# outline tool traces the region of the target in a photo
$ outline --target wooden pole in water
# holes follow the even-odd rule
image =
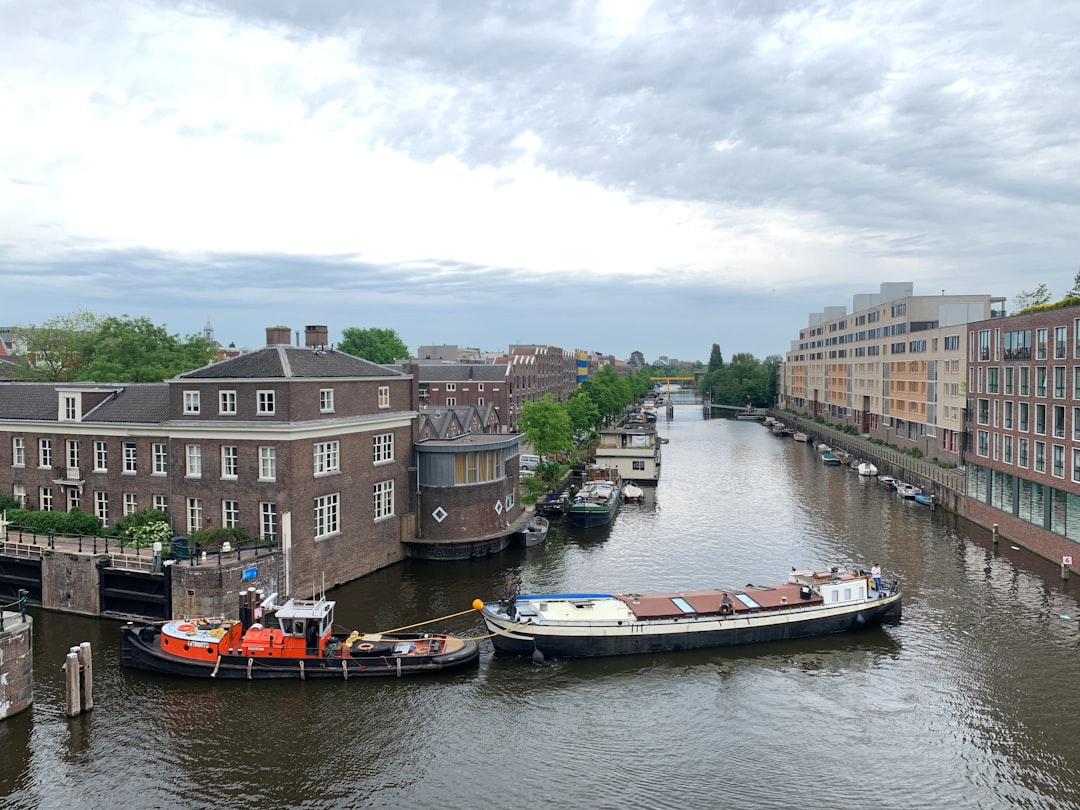
[[[80,670],[77,648],[71,648],[66,657],[66,661],[64,665],[65,673],[66,699],[66,712],[68,717],[73,717],[81,713]]]
[[[82,642],[78,648],[78,652],[81,669],[81,676],[82,712],[91,711],[93,707],[93,673],[91,647],[90,642]]]

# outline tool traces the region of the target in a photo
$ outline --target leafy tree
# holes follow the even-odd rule
[[[99,327],[99,320],[90,312],[80,311],[69,315],[56,317],[37,325],[18,326],[14,330],[24,345],[20,354],[17,375],[20,379],[55,382],[65,382],[84,379],[81,372],[86,363],[85,350],[87,343]]]
[[[170,335],[164,327],[156,325],[144,317],[132,319],[125,315],[120,318],[110,316],[102,320],[94,334],[86,341],[84,349],[85,366],[81,369],[79,379],[106,382],[158,382],[205,365],[214,360],[215,346],[201,336],[191,335],[182,340],[176,335]]]
[[[620,376],[613,366],[603,366],[592,379],[586,381],[580,389],[592,399],[603,419],[608,419],[620,416],[635,399],[634,391],[629,380]]]
[[[712,372],[718,370],[723,367],[723,360],[719,345],[714,343],[712,349],[708,365],[708,371]]]
[[[518,420],[518,430],[526,436],[528,443],[536,453],[542,456],[571,450],[573,446],[573,430],[567,408],[553,400],[551,394],[547,394],[540,400],[523,403]]]
[[[1080,298],[1080,271],[1079,269],[1074,277],[1074,283],[1071,289],[1066,293],[1066,297]]]
[[[1014,302],[1018,311],[1022,311],[1031,307],[1049,303],[1052,298],[1045,283],[1040,283],[1032,292],[1022,291],[1015,296]]]
[[[590,432],[601,422],[601,414],[594,401],[585,393],[581,391],[576,391],[569,396],[565,404],[565,408],[570,419],[572,431],[575,435],[580,432]]]
[[[343,337],[337,348],[341,351],[372,362],[382,364],[392,363],[397,359],[409,357],[409,349],[393,329],[348,327],[343,330]]]

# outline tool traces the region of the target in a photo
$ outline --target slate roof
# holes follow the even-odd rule
[[[211,379],[340,378],[401,377],[403,373],[333,349],[316,349],[279,345],[274,345],[250,352],[179,375],[176,379]]]
[[[416,364],[418,368],[417,379],[422,382],[504,382],[507,378],[507,364]],[[393,368],[400,370],[402,366],[395,364]]]
[[[112,386],[89,383],[36,383],[0,382],[0,420],[58,421],[58,390],[72,388],[111,391],[113,395],[83,416],[81,423],[127,423],[160,424],[168,419],[169,390],[165,383],[120,384]]]

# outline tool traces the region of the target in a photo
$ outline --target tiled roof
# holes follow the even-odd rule
[[[504,382],[507,377],[507,365],[501,364],[419,364],[417,377],[420,382]]]
[[[99,386],[92,384],[66,383],[16,383],[0,382],[0,420],[31,420],[58,421],[58,388],[92,388],[115,392],[112,396],[89,412],[83,414],[82,423],[128,423],[159,424],[168,418],[168,386],[163,383],[121,384],[114,386]]]
[[[177,379],[245,379],[359,377],[401,377],[401,372],[331,349],[320,350],[280,345],[270,346],[213,364],[179,375]]]

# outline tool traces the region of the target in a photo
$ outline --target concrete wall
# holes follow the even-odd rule
[[[32,636],[32,618],[27,614],[24,622],[18,612],[4,611],[4,629],[0,634],[0,720],[19,713],[32,705],[33,679]]]

